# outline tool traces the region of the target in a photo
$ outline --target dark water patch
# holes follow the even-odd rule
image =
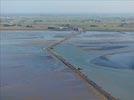
[[[112,37],[110,36],[114,37],[113,36],[117,37],[115,36],[120,36],[122,35],[118,32],[96,32],[98,31],[90,32],[91,31],[87,32],[83,35],[80,36],[89,37]]]
[[[91,61],[90,62],[96,65],[102,66],[103,67],[107,67],[119,69],[121,67],[119,66],[113,62],[111,61],[107,58],[103,56],[100,57],[95,59]]]
[[[99,49],[97,50],[110,50],[115,49],[124,48],[128,46],[104,46]]]
[[[95,64],[100,66],[113,68],[120,69],[127,69],[134,70],[134,56],[128,56],[124,55],[126,56],[120,56],[122,55],[121,53],[119,58],[118,56],[116,60],[114,56],[117,56],[115,55],[111,55],[114,57],[111,57],[101,56],[91,61],[91,63]]]
[[[100,47],[96,46],[87,46],[81,45],[77,47],[88,48],[90,51],[90,49],[93,50],[110,50],[123,48],[128,47],[126,46],[98,46]]]
[[[101,33],[103,34],[96,34],[86,35],[83,37],[89,37],[93,38],[91,37],[101,38],[114,37],[120,37],[121,35],[117,33],[113,34],[108,34],[110,33],[105,34]]]

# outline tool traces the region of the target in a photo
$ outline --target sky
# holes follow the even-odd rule
[[[86,14],[95,13],[130,13],[134,14],[134,0],[0,0],[1,13],[6,14],[22,14],[20,13],[27,14],[69,14],[78,14],[82,13]]]

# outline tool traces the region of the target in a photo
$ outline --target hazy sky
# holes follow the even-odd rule
[[[71,13],[73,14],[78,13],[133,13],[134,15],[134,0],[0,0],[1,9],[1,13],[30,13],[46,14],[57,13],[59,14],[64,13],[62,14]]]

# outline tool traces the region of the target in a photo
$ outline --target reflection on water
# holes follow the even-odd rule
[[[72,72],[72,71],[67,68],[61,63],[53,58],[45,51],[43,51],[43,48],[48,46],[54,42],[63,39],[59,35],[65,36],[70,34],[71,32],[54,32],[47,31],[49,32],[1,32],[1,40],[0,44],[1,50],[0,49],[1,55],[0,54],[1,60],[1,74],[1,100],[77,100],[85,100],[89,99],[94,100],[100,100],[101,96],[95,94],[95,91],[92,91],[92,88],[86,85],[82,80],[77,78]],[[58,35],[59,36],[57,38],[56,35]]]
[[[133,96],[134,90],[134,69],[133,71],[134,65],[134,33],[132,32],[127,32],[123,34],[116,32],[88,32],[80,35],[68,41],[68,43],[65,43],[56,47],[55,48],[56,53],[57,52],[71,63],[82,69],[81,71],[100,86],[105,90],[121,100],[130,100],[134,99],[134,94]]]

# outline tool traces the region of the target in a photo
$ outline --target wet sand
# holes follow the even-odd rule
[[[61,69],[57,70],[59,71],[54,71],[47,73],[40,73],[40,75],[36,75],[35,77],[31,78],[25,82],[18,83],[14,82],[13,84],[9,84],[1,88],[2,94],[2,99],[0,100],[43,100],[41,99],[50,100],[87,100],[105,100],[103,96],[102,96],[90,86],[84,82],[83,81],[82,79],[79,79],[79,77],[75,76],[72,71],[69,70],[71,69],[65,68]],[[18,81],[22,79],[20,78],[19,78]],[[63,67],[65,67],[64,65]]]

